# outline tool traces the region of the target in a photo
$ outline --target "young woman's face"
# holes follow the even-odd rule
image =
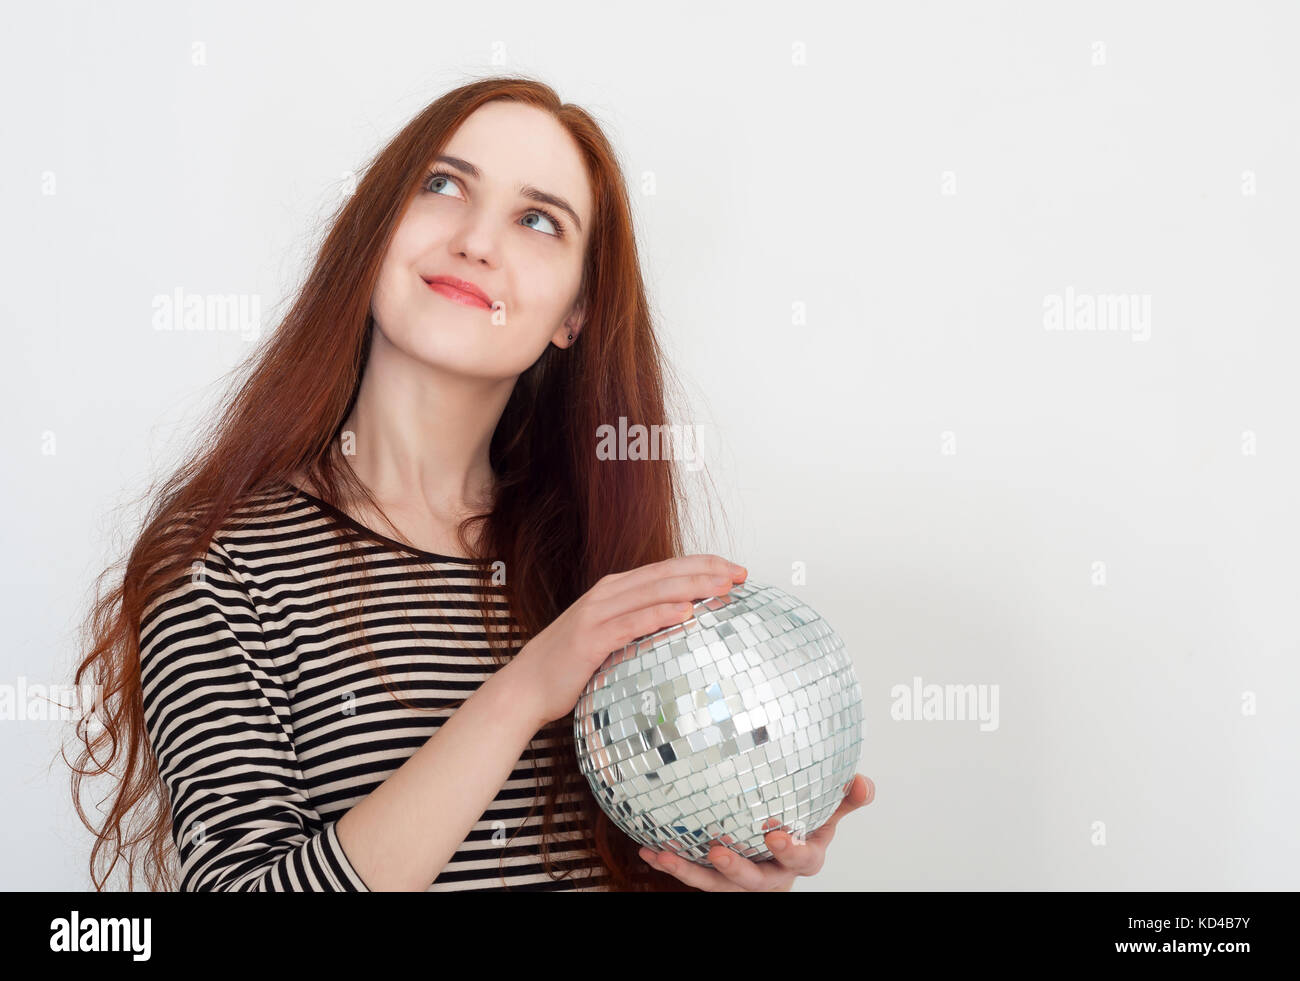
[[[377,326],[390,343],[412,357],[442,369],[469,376],[501,379],[517,376],[534,363],[550,342],[565,348],[578,339],[581,312],[575,309],[593,208],[592,194],[578,149],[565,129],[546,112],[519,103],[495,102],[484,105],[466,119],[428,169],[443,174],[424,181],[403,216],[383,262],[370,308]],[[442,277],[468,282],[486,294],[490,307],[449,286],[428,283]]]

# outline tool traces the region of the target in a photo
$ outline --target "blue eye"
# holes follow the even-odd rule
[[[545,211],[535,210],[530,212],[526,219],[533,216],[537,216],[542,220],[552,225],[557,231],[548,234],[553,234],[557,237],[561,237],[563,233],[559,226],[557,221],[550,216]],[[526,227],[537,227],[534,225],[530,225]]]
[[[534,208],[529,210],[523,221],[527,221],[534,216],[538,216],[551,225],[554,231],[550,232],[542,231],[542,233],[558,239],[565,237],[565,226],[557,217],[544,209]],[[434,183],[440,180],[446,182],[443,186],[456,186],[456,179],[452,174],[441,170],[435,170],[429,174],[422,186],[424,190],[437,194],[441,193],[441,188],[435,190]],[[524,227],[537,228],[536,224],[528,223]]]
[[[431,186],[435,181],[440,180],[446,181],[447,185],[454,186],[454,182],[451,179],[451,175],[441,172],[434,172],[427,178],[424,186],[426,190],[433,191],[433,193],[440,193],[434,190]]]

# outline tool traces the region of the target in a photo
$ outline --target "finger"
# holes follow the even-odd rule
[[[781,891],[790,881],[793,873],[776,862],[765,862],[757,863],[722,846],[713,846],[707,857],[726,878],[741,888],[748,891]]]
[[[640,856],[651,866],[672,875],[689,885],[702,890],[724,892],[745,891],[742,887],[733,882],[716,870],[707,868],[684,858],[665,852],[656,853],[644,847],[640,849]]]
[[[658,603],[692,603],[724,595],[747,577],[747,572],[697,567],[695,571],[663,576],[628,584],[607,595],[592,598],[593,612],[599,622],[614,621],[621,617]]]
[[[702,576],[709,580],[724,579],[731,581],[741,581],[748,575],[743,567],[716,554],[701,554],[673,558],[639,567],[618,575],[607,589],[607,594],[601,597],[601,603],[620,597],[627,597],[631,591],[659,581],[694,576]],[[615,612],[623,612],[615,605]]]
[[[641,612],[659,606],[682,606],[727,593],[736,582],[729,576],[713,576],[706,572],[655,581],[629,589],[613,597],[595,602],[593,613],[599,623],[606,623],[621,634],[637,621]]]
[[[728,577],[710,578],[709,574],[695,574],[661,581],[630,589],[610,599],[599,601],[592,607],[592,614],[597,626],[594,638],[599,648],[607,652],[624,646],[632,641],[671,625],[687,622],[695,615],[694,603],[711,597],[725,595],[735,583]]]
[[[619,650],[635,640],[671,626],[685,623],[695,615],[693,604],[686,602],[667,602],[637,610],[596,627],[590,638],[594,650],[602,658],[610,652]]]
[[[824,862],[825,846],[821,839],[810,842],[808,838],[793,836],[778,827],[764,835],[764,840],[775,860],[774,864],[797,875],[815,875],[821,868]]]
[[[829,843],[834,834],[836,826],[845,815],[871,803],[875,796],[875,785],[870,779],[861,774],[856,774],[850,785],[849,791],[829,819],[813,833],[807,836],[807,841],[816,841],[824,846]]]

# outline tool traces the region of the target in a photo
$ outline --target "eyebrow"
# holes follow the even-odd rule
[[[570,215],[579,231],[583,228],[576,212],[565,199],[541,190],[531,185],[522,184],[519,189],[519,193],[526,198],[542,203],[549,204],[566,212]],[[481,179],[481,174],[477,167],[467,161],[450,155],[441,154],[436,157],[437,161],[443,162],[462,171],[475,179]]]

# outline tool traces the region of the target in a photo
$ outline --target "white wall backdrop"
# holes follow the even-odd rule
[[[86,889],[89,836],[73,814],[59,746],[68,724],[23,718],[22,686],[68,683],[91,581],[128,543],[130,513],[117,511],[174,462],[220,394],[224,376],[275,328],[348,174],[438,94],[489,71],[535,74],[596,115],[618,146],[634,196],[645,270],[667,349],[691,396],[683,417],[718,434],[707,464],[727,525],[701,545],[802,596],[845,637],[864,689],[867,723],[861,770],[877,783],[876,801],[843,821],[823,871],[796,889],[1293,889],[1300,885],[1297,627],[1297,312],[1292,291],[1300,253],[1300,75],[1293,46],[1300,15],[1292,3],[733,3],[428,5],[419,3],[63,3],[11,8],[0,46],[3,128],[0,316],[10,351],[5,389],[2,708],[0,723],[0,889]],[[258,297],[262,333],[156,331],[153,299],[178,292]],[[898,720],[912,685],[986,685],[996,718]]]

